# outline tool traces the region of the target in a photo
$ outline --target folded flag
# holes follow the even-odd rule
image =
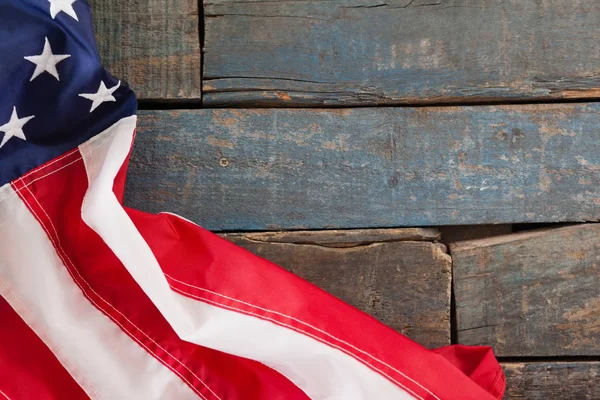
[[[0,399],[199,399],[211,400],[334,399],[458,399],[481,400],[502,398],[505,378],[490,348],[453,346],[430,351],[294,275],[231,244],[183,218],[166,213],[151,215],[122,206],[126,169],[136,127],[136,99],[129,87],[102,69],[92,30],[90,5],[84,0],[0,0]]]

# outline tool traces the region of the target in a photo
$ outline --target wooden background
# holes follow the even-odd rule
[[[303,277],[430,348],[455,343],[493,346],[509,379],[506,399],[600,399],[600,227],[594,223],[600,219],[600,70],[600,2],[584,0],[287,0],[204,0],[92,0],[98,48],[109,71],[134,87],[142,109],[125,198],[128,205],[152,212],[174,211]]]

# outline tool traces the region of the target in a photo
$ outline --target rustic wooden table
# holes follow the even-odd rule
[[[455,343],[492,345],[502,362],[508,379],[507,399],[600,399],[600,227],[592,222],[600,219],[600,89],[600,2],[580,0],[525,1],[447,0],[207,0],[200,5],[194,0],[93,0],[97,42],[107,68],[136,89],[141,107],[138,134],[131,163],[126,202],[149,212],[168,210],[185,216],[264,257],[271,259],[427,346],[434,347]]]

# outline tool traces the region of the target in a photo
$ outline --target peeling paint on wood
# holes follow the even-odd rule
[[[245,230],[322,229],[575,221],[591,221],[600,219],[600,104],[564,104],[490,107],[465,107],[325,109],[289,109],[141,111],[125,197],[128,204],[150,212],[168,210],[183,215],[212,230]]]
[[[198,27],[198,3],[193,0],[91,0],[94,26],[98,48],[104,65],[115,77],[129,83],[140,100],[200,100],[201,74],[200,49]]]
[[[205,21],[204,104],[211,106],[242,105],[291,106],[404,104],[600,97],[600,75],[597,67],[600,63],[600,2],[584,0],[535,1],[439,0],[317,0],[295,1],[205,0]]]
[[[597,280],[600,275],[600,224],[583,224],[554,229],[546,229],[452,244],[458,339],[460,343],[474,345],[491,345],[499,356],[515,357],[524,356],[600,356],[600,287]]]
[[[596,362],[524,362],[520,363],[503,363],[503,367],[507,380],[507,392],[505,396],[506,400],[526,399],[531,400],[561,400],[570,399],[574,400],[595,399],[600,399],[600,363]]]
[[[351,231],[273,232],[257,234],[224,234],[223,237],[271,261],[304,278],[337,297],[366,312],[382,322],[428,347],[438,347],[450,344],[450,303],[451,261],[444,245],[422,241],[438,234],[434,230],[369,230]],[[416,236],[420,241],[410,240]]]

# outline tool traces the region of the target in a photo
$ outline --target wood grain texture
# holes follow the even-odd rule
[[[505,396],[506,400],[526,399],[531,400],[594,400],[600,398],[600,362],[525,362],[523,363],[504,363],[503,367],[507,380],[507,392]]]
[[[600,2],[583,0],[530,1],[512,0],[500,1],[478,0],[329,0],[278,1],[264,0],[205,0],[205,21],[204,104],[211,106],[236,105],[267,105],[271,106],[403,104],[540,99],[600,98],[600,45]]]
[[[92,5],[94,26],[98,48],[105,67],[116,77],[128,82],[140,100],[201,100],[201,57],[198,28],[198,3],[194,0],[91,0]]]
[[[244,231],[255,230],[320,229],[574,221],[596,220],[600,218],[600,104],[570,104],[487,107],[469,107],[320,109],[193,110],[141,112],[126,193],[127,204],[152,213],[167,210],[183,215],[212,230]]]
[[[395,229],[342,230],[314,231],[261,232],[245,233],[243,237],[254,242],[286,243],[303,244],[310,244],[331,247],[352,247],[360,245],[366,245],[379,242],[422,241],[436,241],[440,239],[440,231],[434,228],[399,228]]]
[[[600,356],[600,287],[597,282],[600,272],[600,224],[584,224],[555,229],[533,231],[473,241],[455,243],[451,245],[454,268],[454,288],[456,307],[458,342],[465,344],[484,344],[493,346],[497,356]]]
[[[342,237],[339,243],[335,243],[331,232],[311,231],[311,242],[320,244],[307,244],[306,233],[296,242],[290,242],[291,237],[287,233],[253,234],[226,234],[222,236],[254,253],[271,261],[302,277],[348,303],[366,312],[382,322],[428,347],[438,347],[450,344],[450,304],[451,260],[442,244],[419,241],[407,241],[404,234],[397,237],[397,241],[391,241],[396,232],[366,231],[353,232],[355,237],[364,236],[371,244],[357,244],[349,248],[347,239]],[[383,242],[374,241],[377,235],[381,235]]]

